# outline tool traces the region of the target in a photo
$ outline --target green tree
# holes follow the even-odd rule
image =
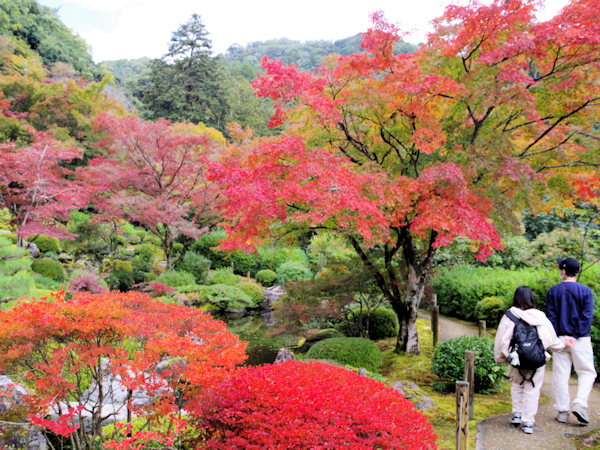
[[[223,86],[222,75],[215,60],[212,56],[212,43],[199,15],[193,14],[190,20],[181,26],[173,33],[168,53],[160,59],[153,60],[150,64],[147,88],[144,93],[143,100],[147,108],[145,115],[150,118],[163,118],[175,121],[201,122],[223,131],[226,125],[227,101]]]

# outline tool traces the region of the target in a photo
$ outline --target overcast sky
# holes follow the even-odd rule
[[[402,29],[414,32],[405,40],[415,43],[423,41],[429,28],[429,21],[441,14],[448,0],[302,0],[291,2],[277,0],[38,0],[40,4],[59,9],[58,13],[64,23],[82,36],[91,47],[93,57],[96,62],[126,58],[130,59],[145,56],[157,58],[166,53],[171,34],[194,13],[200,14],[213,42],[214,54],[223,53],[231,45],[284,37],[294,40],[335,40],[345,38],[366,30],[369,25],[369,14],[376,10],[383,10],[388,20],[401,25]],[[546,0],[542,18],[552,17],[568,0]]]

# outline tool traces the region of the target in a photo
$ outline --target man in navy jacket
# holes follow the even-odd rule
[[[578,261],[572,258],[557,258],[562,282],[552,287],[547,294],[546,303],[546,315],[553,325],[559,337],[568,336],[574,337],[577,341],[574,347],[555,352],[553,352],[553,390],[555,398],[555,407],[559,412],[557,418],[558,422],[567,423],[570,411],[569,379],[572,365],[578,376],[578,389],[577,396],[574,400],[572,412],[581,424],[589,424],[589,418],[587,414],[588,399],[597,375],[594,366],[594,359],[590,335],[593,313],[593,294],[590,288],[577,282],[576,276],[580,269]]]

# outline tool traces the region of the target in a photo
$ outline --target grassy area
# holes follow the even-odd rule
[[[439,438],[438,443],[439,449],[455,449],[455,433],[456,399],[454,393],[440,393],[432,388],[432,383],[438,379],[431,372],[431,358],[433,354],[432,335],[429,321],[420,319],[417,323],[420,341],[421,355],[417,356],[406,354],[396,354],[393,350],[395,346],[395,338],[378,341],[378,345],[383,353],[383,367],[381,372],[388,380],[393,381],[401,380],[414,382],[434,401],[435,405],[427,414]],[[470,439],[475,440],[477,425],[477,421],[489,417],[511,412],[510,383],[505,383],[494,393],[489,395],[475,394],[475,417],[469,422]]]

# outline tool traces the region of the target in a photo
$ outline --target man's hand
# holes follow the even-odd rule
[[[577,341],[578,340],[573,337],[569,336],[563,336],[559,338],[562,340],[566,347],[570,347],[571,349],[575,345]]]

